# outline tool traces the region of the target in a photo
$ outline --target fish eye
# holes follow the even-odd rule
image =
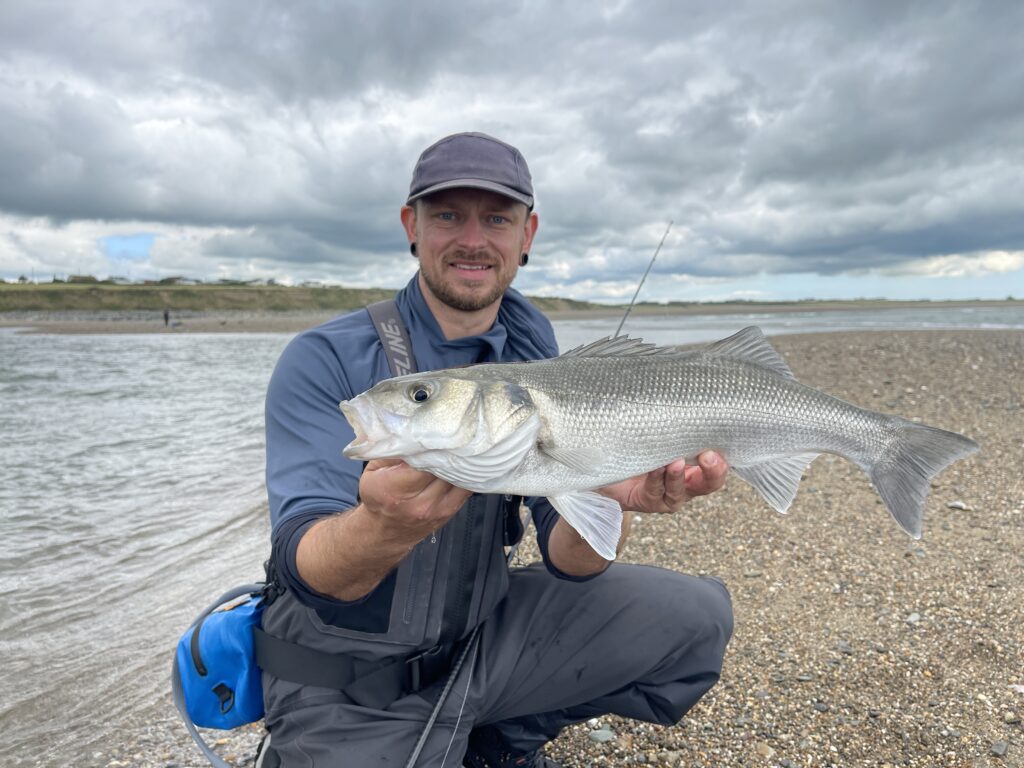
[[[410,386],[408,394],[411,399],[418,403],[421,403],[429,399],[431,392],[424,384],[418,383]]]

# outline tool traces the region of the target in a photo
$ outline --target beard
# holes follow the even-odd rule
[[[500,263],[491,265],[498,277],[494,287],[484,293],[463,289],[442,277],[448,266],[442,264],[439,273],[432,269],[423,269],[421,264],[421,273],[426,284],[433,295],[445,305],[457,310],[469,312],[479,311],[499,301],[514,279],[515,271],[505,272]]]

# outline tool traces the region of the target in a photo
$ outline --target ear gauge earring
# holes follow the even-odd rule
[[[415,242],[411,242],[409,246],[409,248],[410,252],[413,257],[417,257],[417,249],[416,244]]]
[[[528,262],[529,258],[529,254],[524,252],[521,256],[519,264],[521,266],[526,266]]]

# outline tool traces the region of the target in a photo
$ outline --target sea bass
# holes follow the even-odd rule
[[[340,406],[356,435],[343,454],[356,460],[393,457],[471,491],[546,497],[561,515],[603,558],[614,559],[623,514],[618,504],[594,490],[712,448],[778,512],[787,512],[807,466],[822,452],[843,456],[863,468],[896,521],[914,538],[920,538],[922,512],[931,479],[951,463],[975,452],[978,444],[965,436],[859,407],[797,382],[788,366],[756,326],[692,352],[660,347],[627,337],[606,338],[548,360],[476,365],[387,379]]]

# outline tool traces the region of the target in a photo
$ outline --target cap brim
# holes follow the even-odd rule
[[[487,180],[466,178],[451,180],[436,184],[409,196],[406,201],[407,205],[430,194],[441,191],[454,188],[474,188],[493,192],[510,198],[524,204],[529,208],[533,206],[533,197],[517,191],[506,186]]]

